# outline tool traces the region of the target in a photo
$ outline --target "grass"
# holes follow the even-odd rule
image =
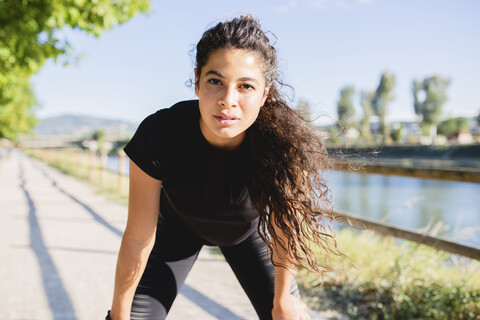
[[[118,187],[118,175],[114,173],[107,171],[102,172],[98,166],[87,166],[88,161],[84,159],[83,163],[77,159],[87,156],[83,152],[69,150],[65,152],[57,151],[50,151],[50,154],[30,150],[25,153],[44,162],[65,174],[87,182],[95,187],[95,192],[104,196],[109,200],[126,205],[128,202],[128,195],[124,192],[119,192]],[[125,182],[129,180],[126,177]]]
[[[320,310],[334,309],[353,319],[480,319],[480,262],[452,255],[427,246],[377,235],[370,231],[359,231],[348,229],[342,229],[337,234],[337,241],[340,248],[351,260],[355,265],[350,264],[340,257],[332,257],[332,264],[336,271],[326,274],[323,283],[319,283],[318,276],[303,270],[299,271],[297,278],[300,288],[307,296],[308,303],[315,309]]]

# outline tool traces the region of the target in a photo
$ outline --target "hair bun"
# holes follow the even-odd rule
[[[239,17],[239,19],[240,21],[251,22],[255,25],[260,29],[261,29],[260,21],[259,18],[254,17],[250,14],[246,14],[246,15],[243,16],[243,15]]]
[[[258,18],[254,18],[251,14],[247,14],[244,16],[240,16],[240,19],[243,20],[252,20],[256,22],[258,22]]]

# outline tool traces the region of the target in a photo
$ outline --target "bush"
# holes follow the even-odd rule
[[[300,271],[297,278],[300,287],[307,295],[312,307],[319,310],[334,309],[354,319],[480,319],[480,263],[469,259],[461,258],[442,251],[438,251],[430,247],[406,241],[399,241],[392,237],[381,237],[369,231],[356,232],[349,229],[343,229],[336,234],[339,247],[351,260],[355,267],[340,257],[332,257],[332,264],[336,271],[326,274],[323,283],[319,283],[317,276],[305,271]]]

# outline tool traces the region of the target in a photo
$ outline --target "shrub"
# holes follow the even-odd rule
[[[339,257],[332,257],[332,264],[336,271],[325,274],[324,283],[319,283],[318,277],[305,271],[299,271],[297,278],[300,287],[306,294],[311,305],[318,310],[333,309],[355,319],[480,319],[480,262],[456,256],[427,246],[377,235],[370,231],[356,232],[350,229],[343,229],[336,234],[339,247],[351,260],[354,265]]]

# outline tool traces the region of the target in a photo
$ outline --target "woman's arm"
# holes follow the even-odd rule
[[[129,169],[129,178],[130,182],[129,193],[128,217],[127,224],[123,237],[118,257],[115,279],[114,296],[110,314],[112,320],[117,320],[130,319],[130,313],[133,297],[138,284],[145,268],[148,257],[153,247],[154,242],[158,216],[161,186],[162,182],[151,177],[144,172],[134,163],[130,160]]]
[[[285,267],[279,266],[274,266],[275,273],[274,296],[272,315],[273,320],[310,320],[310,316],[306,313],[307,306],[295,296],[291,294],[291,288],[294,272],[294,268],[287,263],[285,258],[287,254],[283,248],[279,244],[273,247],[273,259],[275,263],[286,265]],[[274,224],[275,231],[278,237],[282,240],[285,245],[287,244],[287,240],[282,230]]]

